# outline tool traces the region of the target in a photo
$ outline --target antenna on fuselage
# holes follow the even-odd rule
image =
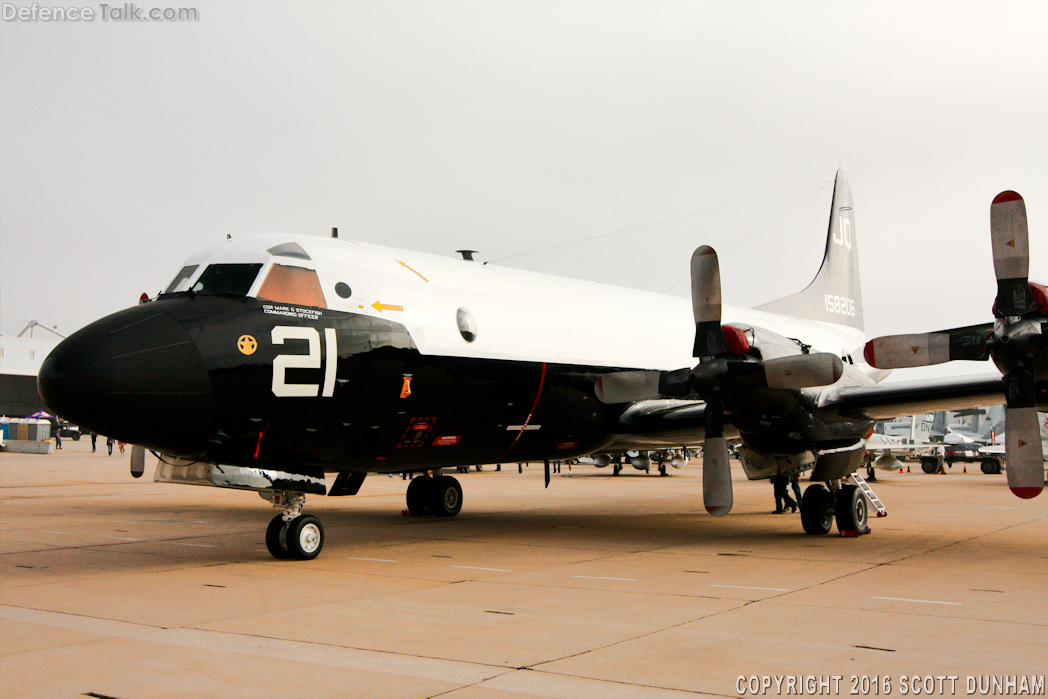
[[[462,259],[466,261],[474,261],[473,254],[478,251],[472,250],[457,250],[457,252],[462,255]]]
[[[331,230],[331,237],[335,239],[336,239],[340,236],[338,236],[338,231],[337,227],[332,227]]]

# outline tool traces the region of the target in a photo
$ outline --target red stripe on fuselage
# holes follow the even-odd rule
[[[499,458],[499,462],[514,448],[526,430],[533,416],[539,402],[543,390],[546,373],[547,364],[543,361],[541,369],[540,380],[537,393],[530,411],[519,432],[509,447]]]

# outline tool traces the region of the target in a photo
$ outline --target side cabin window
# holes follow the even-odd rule
[[[297,267],[274,264],[271,268],[257,294],[257,298],[291,305],[327,308],[325,298],[317,275],[314,270]]]
[[[262,266],[261,262],[253,264],[211,264],[203,272],[192,287],[192,291],[200,293],[225,294],[244,296],[248,293]]]
[[[185,291],[188,287],[189,280],[197,269],[199,265],[187,265],[181,269],[179,273],[167,288],[165,293],[173,293]]]

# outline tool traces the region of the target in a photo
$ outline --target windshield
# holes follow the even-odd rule
[[[192,291],[200,293],[227,294],[246,296],[262,266],[261,262],[253,264],[212,264],[207,267],[192,287]]]

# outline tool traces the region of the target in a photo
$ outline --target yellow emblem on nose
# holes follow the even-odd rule
[[[258,348],[257,342],[253,336],[249,335],[243,335],[238,339],[237,346],[241,353],[245,355],[252,355]]]

